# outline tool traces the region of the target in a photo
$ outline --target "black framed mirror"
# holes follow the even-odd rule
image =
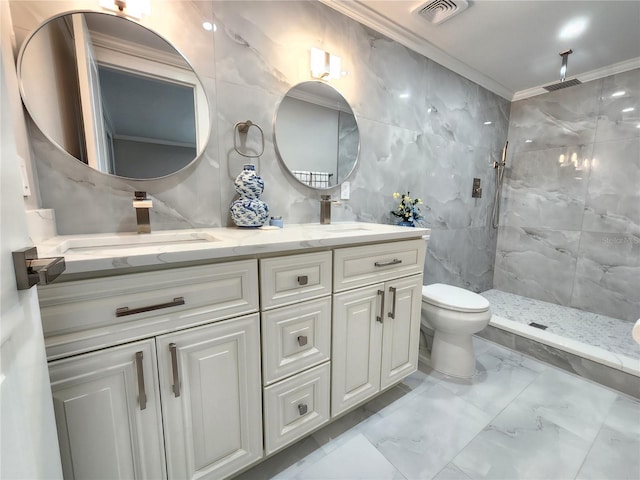
[[[293,86],[284,96],[276,112],[274,123],[275,144],[279,159],[287,171],[298,181],[311,188],[325,190],[339,185],[347,179],[356,167],[360,148],[360,139],[357,121],[349,104],[337,90],[328,84],[318,81],[308,81]]]
[[[87,165],[104,173],[137,180],[160,178],[179,171],[194,161],[204,150],[210,134],[209,107],[203,86],[187,60],[170,44],[156,33],[126,18],[98,12],[72,12],[49,19],[26,39],[19,54],[17,69],[23,102],[35,124],[53,144]]]

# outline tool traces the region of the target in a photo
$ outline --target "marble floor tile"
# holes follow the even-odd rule
[[[617,396],[613,391],[593,384],[576,376],[568,375],[556,369],[547,369],[530,385],[514,403],[524,407],[535,413],[537,417],[542,417],[586,440],[593,441]]]
[[[494,480],[543,479],[584,479],[611,480],[640,478],[640,402],[480,338],[474,338],[478,362],[478,375],[470,380],[458,380],[438,374],[422,363],[420,370],[379,396],[237,477],[244,480],[271,479],[467,480],[481,478]]]
[[[340,448],[313,463],[301,466],[297,465],[290,468],[278,475],[273,479],[343,480],[369,479],[404,480],[405,478],[363,435],[358,434]]]
[[[470,379],[460,379],[444,375],[434,371],[432,375],[441,379],[440,383],[443,387],[492,416],[496,415],[517,397],[540,374],[542,366],[537,362],[531,360],[520,354],[497,347],[481,355],[476,355],[476,374]]]
[[[424,390],[407,402],[402,409],[398,409],[390,415],[369,422],[362,426],[362,432],[385,457],[408,479],[419,479],[432,478],[454,458],[457,452],[483,429],[491,421],[491,416],[456,395],[440,385],[435,385]]]
[[[613,405],[609,414],[595,440],[576,478],[582,480],[598,480],[604,478],[626,479],[630,480],[640,478],[640,404],[625,397],[620,396]]]
[[[536,413],[523,405],[515,403],[507,408],[486,428],[468,444],[452,462],[470,478],[501,479],[569,479],[576,475],[590,446],[590,441],[584,439]]]
[[[468,480],[472,479],[456,466],[453,463],[448,465],[439,472],[432,480]]]

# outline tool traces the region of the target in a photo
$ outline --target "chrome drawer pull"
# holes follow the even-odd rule
[[[396,308],[396,304],[397,290],[395,287],[389,287],[389,292],[393,295],[393,299],[392,308],[388,315],[391,319],[395,319]]]
[[[306,414],[308,410],[308,408],[306,404],[299,404],[298,407],[299,413],[301,416]]]
[[[136,369],[137,373],[138,393],[140,410],[145,410],[147,401],[144,380],[144,373],[142,361],[143,361],[143,353],[144,352],[140,351],[135,354]]]
[[[381,323],[383,323],[384,302],[384,292],[383,290],[379,290],[378,289],[377,294],[380,298],[380,314],[376,316],[376,320]]]
[[[401,264],[403,260],[395,258],[394,259],[388,262],[376,262],[374,263],[375,267],[383,267]]]
[[[180,393],[179,374],[177,360],[177,347],[175,343],[170,343],[169,348],[171,356],[171,360],[173,377],[173,381],[172,390],[175,396],[175,397],[179,397]]]
[[[297,281],[299,285],[303,286],[308,284],[308,276],[306,275],[302,275],[297,277]]]
[[[308,340],[307,336],[301,335],[297,337],[297,339],[299,346],[303,346],[307,345],[308,341]]]
[[[120,307],[116,309],[116,317],[120,317],[140,313],[167,308],[175,306],[184,305],[185,303],[184,297],[176,297],[170,302],[143,307],[133,309],[129,309],[129,307]]]

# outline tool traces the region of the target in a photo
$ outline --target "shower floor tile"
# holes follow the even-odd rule
[[[614,353],[626,356],[633,359],[640,359],[640,346],[633,339],[631,334],[633,323],[631,322],[542,301],[493,289],[481,293],[490,303],[493,314],[513,321],[527,325],[533,322],[544,325],[548,327],[545,331]]]

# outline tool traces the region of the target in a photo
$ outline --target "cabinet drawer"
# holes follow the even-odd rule
[[[257,260],[247,260],[220,264],[171,269],[160,271],[116,276],[55,284],[39,289],[40,302],[47,355],[50,360],[152,335],[254,312],[258,310]]]
[[[265,454],[270,454],[289,444],[325,423],[329,420],[329,392],[330,362],[319,366],[265,388],[264,393],[265,428]]]
[[[316,300],[312,300],[299,304],[267,311],[262,313],[263,374],[265,386],[314,365],[324,362],[330,358],[331,318],[331,298],[327,297]]]
[[[331,252],[317,252],[319,253],[301,254],[264,259],[260,259],[261,283],[261,292],[262,308],[266,309],[298,302],[304,300],[319,297],[331,293]]]
[[[426,242],[421,239],[406,241],[337,249],[334,253],[334,291],[340,291],[414,274],[422,273],[425,260]]]

